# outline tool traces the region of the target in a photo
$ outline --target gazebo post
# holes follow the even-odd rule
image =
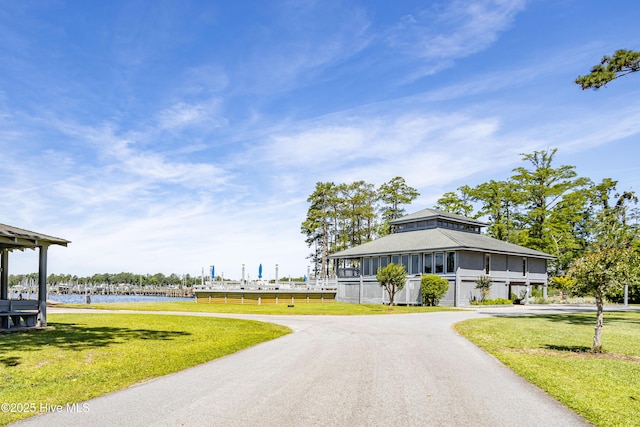
[[[48,245],[39,246],[39,282],[38,297],[39,309],[40,313],[39,316],[38,324],[43,327],[47,326],[46,315],[46,309],[47,291],[46,287],[47,273],[47,253]]]
[[[0,249],[0,259],[1,257],[0,266],[0,300],[8,300],[8,253],[9,253],[8,249]],[[5,316],[2,316],[1,321],[0,328],[7,329],[9,325],[9,318]]]
[[[0,300],[4,300],[8,299],[8,253],[9,253],[8,249],[0,249],[0,256],[1,260],[0,265]]]

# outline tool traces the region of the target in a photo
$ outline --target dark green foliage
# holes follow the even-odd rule
[[[596,217],[593,243],[586,254],[573,262],[569,275],[575,282],[571,292],[580,295],[594,295],[596,299],[597,315],[592,352],[602,352],[602,343],[601,339],[604,320],[603,305],[608,294],[619,292],[626,285],[633,285],[638,286],[640,279],[640,256],[633,243],[638,240],[638,230],[636,226],[630,224],[628,216],[630,204],[637,203],[637,198],[633,192],[626,192],[614,195],[615,205],[610,205],[610,193],[615,190],[615,186],[608,186],[601,195],[600,202],[602,206]]]
[[[640,52],[628,50],[617,50],[613,56],[604,56],[599,64],[592,67],[590,74],[578,77],[575,81],[576,84],[580,85],[583,90],[588,89],[592,89],[596,90],[613,80],[625,75],[635,72],[640,71]]]
[[[405,287],[407,272],[404,266],[394,264],[393,262],[384,267],[377,270],[376,278],[380,285],[385,288],[389,296],[390,302],[389,306],[393,306],[394,302],[395,294]]]
[[[421,291],[423,304],[429,306],[437,306],[441,298],[445,295],[449,288],[448,280],[434,274],[430,275],[423,275],[421,279]]]
[[[467,216],[484,219],[488,224],[486,232],[489,236],[554,255],[558,258],[549,262],[550,274],[560,276],[565,275],[573,260],[584,255],[593,240],[598,227],[598,214],[606,207],[603,201],[615,191],[616,181],[606,178],[597,184],[585,177],[578,176],[574,166],[553,164],[557,149],[550,149],[522,155],[522,160],[528,164],[514,169],[512,177],[504,181],[490,181],[473,187],[461,186],[457,192],[446,193],[438,201],[437,208],[454,213],[468,212],[468,208],[473,202],[477,210]]]
[[[492,283],[490,278],[486,276],[481,276],[475,281],[476,285],[476,289],[479,289],[481,293],[481,297],[480,302],[484,301],[488,295],[490,291]]]
[[[365,243],[379,236],[390,233],[388,222],[405,214],[401,204],[408,204],[418,196],[418,191],[407,185],[402,177],[396,177],[376,189],[374,185],[361,180],[348,184],[336,184],[332,182],[317,182],[314,191],[307,200],[310,204],[306,218],[301,225],[301,232],[306,235],[306,243],[315,250],[309,257],[314,262],[314,271],[323,278],[331,275],[328,260],[329,254]],[[381,201],[384,206],[379,206]]]
[[[622,286],[617,288],[608,290],[606,294],[606,300],[613,303],[622,304],[624,301],[624,286]],[[640,304],[640,286],[629,285],[628,288],[628,296],[627,294],[629,304]]]
[[[390,230],[388,224],[389,221],[402,217],[406,211],[399,205],[409,204],[416,199],[419,194],[415,188],[408,186],[403,178],[398,176],[383,184],[379,187],[378,192],[379,198],[384,204],[381,208],[382,219],[386,227],[381,228],[381,234],[387,234]]]
[[[513,304],[513,301],[509,299],[502,298],[498,298],[496,299],[487,299],[483,301],[473,301],[472,300],[471,305],[509,305]]]
[[[522,204],[522,193],[518,191],[514,181],[498,181],[490,180],[490,181],[468,189],[470,199],[481,204],[476,217],[487,217],[489,221],[489,225],[487,229],[487,234],[499,240],[506,241],[513,243],[519,243],[521,239],[519,229],[519,221],[522,219],[517,207]]]
[[[193,278],[189,275],[180,276],[174,273],[167,276],[162,273],[150,274],[143,275],[126,272],[119,273],[108,273],[94,274],[90,276],[80,276],[68,274],[49,274],[47,277],[47,283],[51,285],[56,284],[108,284],[113,285],[124,284],[146,286],[165,286],[184,285],[188,286],[193,285]],[[26,282],[37,283],[38,279],[38,273],[28,273],[30,274],[9,275],[9,286],[14,286]]]
[[[328,254],[330,250],[330,246],[331,238],[336,236],[335,230],[337,219],[338,204],[339,200],[337,196],[338,190],[337,186],[332,182],[317,182],[314,191],[307,200],[310,204],[305,221],[301,224],[301,232],[307,236],[306,241],[309,247],[315,247],[315,253],[310,256],[314,263],[314,271],[322,278],[326,277],[328,266]],[[333,243],[335,246],[335,239]]]
[[[582,221],[582,215],[588,201],[587,190],[591,184],[590,179],[578,177],[574,166],[564,165],[554,167],[553,162],[557,149],[550,150],[536,151],[531,154],[523,154],[523,159],[531,164],[530,168],[521,167],[514,169],[515,175],[511,178],[521,195],[520,201],[525,209],[522,218],[522,225],[526,232],[523,243],[527,247],[558,256],[560,263],[552,266],[552,271],[562,271],[568,267],[569,260],[562,256],[564,248],[573,247],[576,243],[575,227]]]
[[[458,215],[469,216],[473,213],[473,207],[471,203],[472,198],[470,194],[471,188],[467,186],[463,186],[458,189],[460,193],[450,192],[445,193],[441,198],[437,200],[437,204],[433,208]]]

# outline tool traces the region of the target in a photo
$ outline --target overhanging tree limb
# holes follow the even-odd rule
[[[604,56],[600,63],[592,67],[590,74],[578,77],[575,81],[576,84],[580,85],[583,90],[588,89],[592,89],[596,90],[613,80],[634,72],[640,71],[640,51],[635,51],[622,49],[617,51],[611,56]]]

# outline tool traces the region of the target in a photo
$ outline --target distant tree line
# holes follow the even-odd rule
[[[306,237],[306,242],[313,251],[309,256],[313,263],[315,273],[323,278],[329,274],[328,255],[335,252],[365,243],[390,232],[389,221],[403,216],[406,210],[401,206],[411,203],[419,194],[417,190],[407,185],[403,177],[396,177],[376,188],[374,184],[361,180],[351,183],[318,182],[313,192],[307,200],[310,204],[306,217],[301,226],[301,231]]]
[[[170,286],[184,284],[193,284],[194,278],[187,274],[183,277],[173,273],[167,276],[161,273],[157,273],[153,275],[144,275],[125,272],[112,274],[108,273],[97,274],[83,277],[75,275],[65,274],[51,274],[47,276],[47,284],[75,283],[80,284],[105,284],[112,285],[125,284],[145,286]],[[9,286],[17,285],[26,280],[37,283],[38,279],[38,273],[9,275]]]

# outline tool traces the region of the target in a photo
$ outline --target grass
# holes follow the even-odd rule
[[[607,312],[605,316],[603,342],[605,353],[601,354],[590,353],[595,322],[595,313],[549,315],[517,318],[509,317],[475,319],[462,322],[454,326],[457,331],[499,359],[521,376],[540,387],[563,404],[598,426],[640,426],[640,312]]]
[[[411,313],[458,310],[451,307],[401,306],[395,306],[391,309],[387,306],[379,304],[352,304],[336,302],[328,303],[301,303],[289,308],[286,304],[270,305],[230,304],[216,304],[189,302],[170,302],[148,303],[110,303],[83,305],[65,305],[69,307],[102,309],[115,310],[167,311],[192,312],[223,313],[250,314],[287,315],[362,315]]]
[[[235,352],[258,343],[285,335],[291,331],[283,326],[246,320],[181,316],[129,314],[49,314],[48,319],[51,328],[20,333],[0,333],[0,403],[34,404],[28,411],[8,412],[4,406],[0,414],[0,426],[35,414],[30,409],[39,410],[41,404],[65,405],[79,402],[153,378],[182,370]]]

